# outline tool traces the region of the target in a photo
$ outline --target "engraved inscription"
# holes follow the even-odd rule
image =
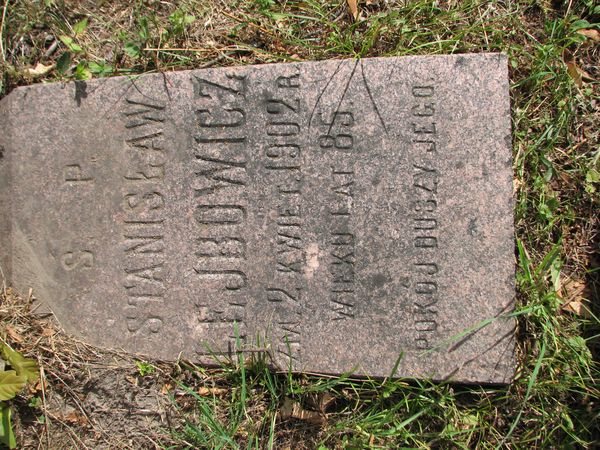
[[[412,226],[411,234],[414,248],[412,267],[413,279],[411,295],[413,310],[413,332],[416,349],[424,350],[433,348],[438,328],[438,315],[437,304],[439,300],[437,279],[440,268],[436,258],[436,251],[439,245],[438,236],[439,218],[437,214],[438,202],[438,188],[440,176],[436,163],[437,159],[437,131],[435,119],[435,86],[432,84],[411,86],[412,99],[410,128],[413,148],[411,154],[415,155],[412,162],[412,184],[410,209]]]
[[[165,278],[165,252],[164,233],[166,222],[164,184],[166,169],[167,153],[163,127],[165,120],[165,104],[140,95],[125,98],[122,114],[127,132],[125,145],[126,159],[122,174],[123,184],[121,208],[123,212],[122,231],[123,265],[123,280],[122,285],[127,298],[127,330],[134,334],[157,334],[163,327],[164,296],[166,291]]]
[[[60,260],[62,267],[67,271],[71,271],[77,269],[93,268],[94,262],[94,255],[92,251],[88,250],[73,250],[65,252],[61,255]]]
[[[69,164],[64,167],[63,172],[63,177],[65,182],[77,183],[86,182],[93,182],[94,178],[83,170],[80,164]]]
[[[354,138],[351,130],[354,125],[354,115],[349,111],[336,111],[329,117],[324,117],[323,113],[318,114],[320,125],[326,132],[319,137],[319,145],[322,150],[331,154],[333,163],[330,169],[329,192],[329,270],[331,278],[329,292],[329,309],[333,312],[332,320],[347,320],[355,317],[356,294],[355,279],[355,234],[352,228],[352,219],[354,212],[355,180],[354,156],[349,154],[354,148]]]
[[[265,118],[265,136],[261,154],[263,165],[269,178],[269,183],[274,186],[274,203],[270,218],[275,234],[271,250],[274,255],[271,280],[265,287],[265,297],[274,311],[272,337],[274,350],[288,361],[299,362],[302,356],[301,335],[302,306],[305,294],[304,273],[306,260],[305,245],[303,191],[304,184],[303,163],[303,150],[300,143],[302,128],[301,120],[300,75],[295,71],[289,75],[281,76],[272,82],[272,88],[264,101]]]
[[[196,225],[194,272],[203,285],[203,292],[198,292],[198,299],[195,304],[198,310],[198,323],[203,335],[229,336],[221,348],[207,349],[201,346],[197,350],[198,355],[213,352],[229,352],[234,348],[238,339],[243,343],[246,339],[246,306],[248,299],[247,259],[245,233],[248,206],[247,187],[248,182],[246,153],[247,135],[246,78],[228,74],[224,80],[217,81],[199,77],[193,77],[195,105],[195,126],[193,157],[195,210],[194,217]]]

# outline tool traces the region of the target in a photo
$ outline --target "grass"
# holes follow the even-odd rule
[[[132,447],[156,445],[173,448],[589,448],[600,446],[598,295],[600,182],[599,44],[592,31],[599,31],[600,12],[593,1],[427,1],[359,3],[360,19],[354,22],[345,2],[245,0],[231,2],[153,1],[47,1],[3,0],[0,96],[23,84],[203,67],[349,57],[413,55],[492,51],[507,52],[510,64],[516,208],[519,365],[517,380],[508,387],[472,386],[401,380],[353,380],[349,375],[331,379],[270,372],[259,356],[233,361],[214,371],[179,362],[174,364],[129,362],[121,368],[139,384],[165,393],[173,415],[170,430],[159,429],[127,445]],[[75,400],[59,380],[101,357],[87,351],[66,352],[75,345],[64,336],[60,348],[51,348],[41,326],[25,313],[14,314],[21,303],[5,293],[0,316],[27,337],[19,346],[40,357],[48,372],[48,390]],[[93,425],[66,420],[47,405],[43,409],[28,407],[26,397],[18,404],[21,417],[18,430],[24,446],[34,444],[36,439],[53,448],[73,431],[81,436],[76,446],[93,446],[99,430],[93,411],[85,410]],[[128,430],[115,429],[102,439],[119,443]],[[41,416],[55,414],[49,429],[45,420],[26,421],[26,413]],[[50,69],[40,74],[28,71],[40,62]],[[141,368],[156,367],[157,371],[141,375]],[[75,374],[70,389],[78,392]]]

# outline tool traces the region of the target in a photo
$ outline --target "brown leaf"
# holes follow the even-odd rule
[[[31,385],[29,386],[29,390],[32,395],[38,393],[38,392],[42,392],[47,389],[47,382],[44,380],[39,379],[35,385]]]
[[[574,60],[571,60],[566,62],[568,72],[571,77],[574,81],[575,83],[578,87],[582,87],[583,84],[582,79],[581,69],[579,68]]]
[[[568,281],[561,280],[562,289],[557,293],[559,297],[565,300],[565,303],[568,303],[576,298],[581,296],[586,287],[585,284],[581,281],[570,279],[566,280]],[[566,278],[561,273],[561,279]]]
[[[358,20],[359,14],[357,3],[357,0],[347,0],[348,5],[350,10],[350,12],[355,20]]]
[[[67,422],[74,425],[87,426],[89,422],[86,416],[83,415],[73,411],[65,416],[64,419]]]
[[[585,318],[591,318],[592,316],[588,299],[591,293],[589,287],[583,281],[569,279],[569,280],[563,283],[563,287],[559,295],[564,300],[562,308],[563,310]]]
[[[592,314],[587,303],[587,302],[580,301],[576,300],[571,302],[564,306],[563,305],[563,310],[570,312],[578,316],[585,318],[591,318]]]
[[[21,343],[23,342],[23,338],[22,337],[12,326],[8,325],[6,327],[6,331],[11,340],[17,343]]]
[[[161,394],[166,395],[172,390],[173,386],[172,384],[168,383],[165,383],[161,389]]]
[[[218,396],[224,394],[228,392],[228,390],[224,388],[214,388],[200,387],[197,391],[199,395],[204,396],[213,396],[211,395]]]
[[[577,33],[597,42],[600,42],[600,33],[598,30],[592,29],[581,29],[577,31]]]
[[[125,378],[127,381],[136,386],[138,386],[138,378],[134,377],[135,376],[126,375]]]
[[[39,77],[44,75],[54,68],[54,64],[47,66],[41,63],[39,63],[33,68],[31,68],[27,69],[28,76],[29,75],[33,77]]]
[[[284,402],[279,411],[279,415],[280,419],[287,419],[291,418],[308,422],[319,425],[325,424],[326,420],[324,416],[318,412],[305,410],[299,403],[289,398],[285,398]]]
[[[316,407],[317,405],[318,410],[321,414],[325,414],[326,413],[328,408],[334,403],[336,399],[334,396],[327,392],[323,392],[323,393],[318,394],[317,403]]]
[[[524,184],[523,181],[515,177],[513,180],[513,194],[516,194]]]
[[[55,334],[55,331],[53,327],[49,326],[48,327],[44,327],[42,330],[42,336],[46,337],[50,337]]]

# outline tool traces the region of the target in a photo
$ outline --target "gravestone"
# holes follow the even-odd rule
[[[239,349],[268,351],[275,367],[318,373],[388,376],[402,354],[396,375],[473,382],[509,382],[514,372],[514,319],[508,317],[514,305],[514,266],[510,116],[506,56],[495,54],[341,60],[185,71],[18,88],[0,102],[0,243],[2,276],[20,290],[34,289],[34,295],[54,313],[64,329],[91,343],[164,359],[182,357],[208,364]]]

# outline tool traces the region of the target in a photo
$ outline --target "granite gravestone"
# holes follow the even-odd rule
[[[65,329],[92,343],[165,359],[183,357],[210,364],[210,353],[229,354],[238,343],[245,349],[268,349],[276,366],[302,371],[336,374],[353,370],[356,375],[388,376],[402,353],[397,375],[474,382],[509,382],[514,372],[514,320],[507,317],[514,303],[514,271],[510,115],[506,56],[495,54],[365,59],[209,69],[18,88],[0,102],[0,243],[2,276],[19,289],[34,288],[35,296],[49,306]]]

